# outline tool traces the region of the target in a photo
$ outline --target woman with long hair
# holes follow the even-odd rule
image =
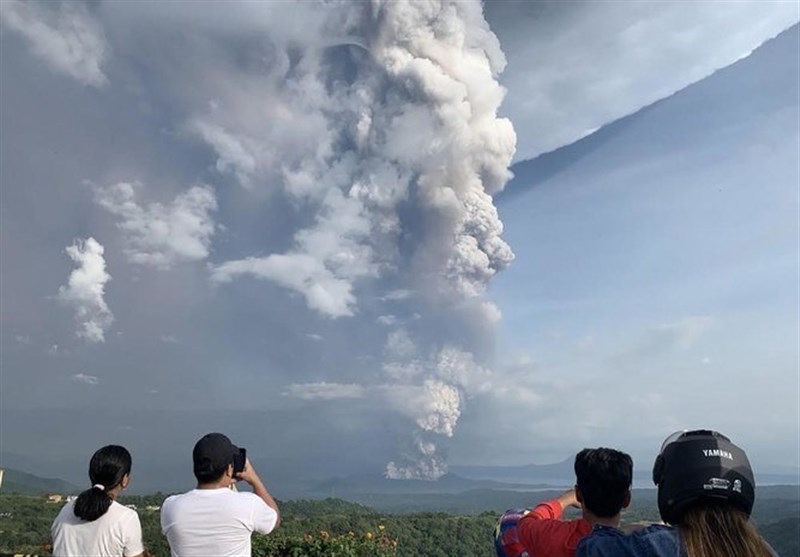
[[[712,430],[677,431],[664,441],[653,466],[653,480],[658,488],[658,505],[663,524],[652,525],[628,535],[614,528],[596,527],[578,546],[577,557],[776,557],[776,553],[763,539],[749,520],[755,500],[755,481],[747,455],[726,436]]]
[[[774,556],[744,512],[719,502],[703,502],[688,509],[681,523],[678,527],[688,557],[719,557],[740,556],[769,557]]]
[[[95,452],[90,461],[89,474],[92,487],[82,492],[75,501],[67,503],[61,510],[52,525],[53,555],[57,557],[97,556],[114,557],[138,557],[144,554],[140,522],[137,512],[120,504],[116,500],[120,492],[127,487],[130,479],[132,461],[130,453],[122,446],[108,445]]]

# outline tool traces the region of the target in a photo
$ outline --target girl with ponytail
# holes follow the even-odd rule
[[[132,461],[130,453],[122,446],[110,445],[101,448],[92,455],[89,467],[89,478],[93,486],[82,492],[75,501],[67,503],[61,510],[51,528],[53,543],[53,556],[60,557],[99,555],[114,557],[138,557],[144,554],[139,518],[136,512],[118,503],[116,499],[119,494],[129,484]]]

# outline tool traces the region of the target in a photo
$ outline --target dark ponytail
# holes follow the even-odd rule
[[[86,521],[94,521],[106,513],[112,502],[108,492],[120,485],[124,476],[130,474],[132,461],[130,453],[123,446],[111,445],[102,448],[95,452],[91,459],[89,469],[89,477],[94,486],[82,492],[75,501],[74,508],[74,515]]]

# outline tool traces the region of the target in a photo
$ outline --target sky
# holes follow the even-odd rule
[[[599,3],[570,2],[258,3],[204,3],[202,11],[185,4],[12,2],[0,3],[0,347],[2,351],[0,455],[5,465],[75,479],[96,447],[113,442],[128,445],[147,485],[161,486],[155,478],[184,478],[193,441],[210,430],[224,430],[278,481],[377,472],[395,478],[438,478],[452,464],[511,464],[559,462],[584,446],[618,445],[646,463],[664,435],[682,427],[717,426],[769,467],[798,467],[798,27],[749,57],[741,59],[800,20],[795,2]]]

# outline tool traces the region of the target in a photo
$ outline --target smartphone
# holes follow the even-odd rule
[[[233,466],[233,476],[237,477],[244,471],[246,462],[246,448],[239,448],[239,452],[234,455]]]

